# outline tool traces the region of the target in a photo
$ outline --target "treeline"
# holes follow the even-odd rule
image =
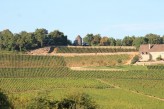
[[[0,32],[0,50],[7,50],[11,51],[15,50],[20,51],[24,51],[38,48],[48,46],[62,46],[73,45],[71,41],[67,39],[67,36],[63,34],[65,33],[58,31],[60,30],[55,30],[51,32],[48,33],[48,30],[41,28],[42,29],[37,29],[33,32],[29,32],[23,31],[19,33],[13,33],[8,29],[1,31]],[[144,36],[126,36],[122,39],[117,39],[110,37],[105,36],[103,37],[99,34],[94,35],[92,34],[87,34],[83,39],[83,45],[96,46],[136,46],[137,48],[142,44],[164,44],[164,36],[162,36],[155,34],[148,34]]]
[[[95,35],[91,34],[87,34],[83,39],[83,43],[86,44],[90,45],[91,46],[136,46],[137,48],[142,44],[164,44],[164,36],[156,35],[158,34],[154,34],[150,33],[152,34],[148,34],[144,36],[126,36],[122,39],[115,39],[111,37],[106,37],[108,36],[103,37],[99,34]]]
[[[64,46],[67,45],[70,41],[67,40],[67,36],[63,34],[65,33],[55,30],[49,33],[48,32],[46,29],[42,28],[41,29],[37,29],[33,32],[29,32],[23,31],[22,32],[13,34],[9,29],[4,30],[0,32],[0,50],[7,50],[11,51],[13,50],[24,51],[38,48],[46,46],[53,46],[51,45],[57,46],[55,45],[62,46],[60,45]]]

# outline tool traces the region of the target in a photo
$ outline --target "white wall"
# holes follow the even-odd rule
[[[150,57],[150,55],[148,53],[147,55],[145,54],[140,56],[143,58],[139,60],[142,61],[149,61]]]
[[[164,52],[150,52],[151,56],[152,56],[152,60],[156,60],[158,58],[156,57],[162,56],[160,57],[164,59]]]

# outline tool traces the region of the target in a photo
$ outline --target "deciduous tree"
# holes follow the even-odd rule
[[[43,45],[46,37],[47,37],[48,31],[46,29],[42,28],[43,29],[36,29],[34,33],[35,35],[36,40],[37,40],[40,45],[40,47],[41,47],[45,46]]]

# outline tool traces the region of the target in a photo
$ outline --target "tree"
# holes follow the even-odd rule
[[[109,38],[110,42],[110,46],[116,46],[116,40],[113,38]]]
[[[88,94],[82,93],[74,93],[73,95],[69,95],[61,101],[58,103],[58,109],[66,109],[64,108],[69,109],[97,109],[98,106],[94,100],[93,102],[93,100]]]
[[[138,49],[142,43],[143,45],[144,43],[144,38],[142,37],[135,37],[135,40],[134,40],[132,45],[134,46]]]
[[[16,50],[18,46],[20,52],[21,51],[23,50],[21,49],[28,50],[26,49],[31,49],[34,43],[34,36],[33,38],[32,33],[28,33],[25,31],[23,31],[19,34],[15,34],[14,36],[14,40],[16,43]]]
[[[83,42],[86,43],[91,46],[91,43],[94,37],[94,35],[92,34],[88,34],[83,38]]]
[[[133,42],[135,38],[135,36],[129,37],[131,36],[125,36],[123,40],[122,41],[123,46],[132,46]]]
[[[14,38],[16,43],[16,47],[14,48],[17,48],[18,46],[20,52],[21,50],[22,52],[22,48],[24,44],[24,43],[23,39],[20,34],[15,34]]]
[[[150,34],[145,35],[146,38],[148,38],[148,43],[151,44],[162,44],[162,37],[161,39],[159,35],[150,33]]]
[[[162,44],[164,44],[164,35],[160,38],[162,38]]]
[[[110,45],[110,41],[108,37],[103,37],[102,39],[101,37],[100,44],[102,46],[109,46]]]
[[[67,36],[65,36],[63,32],[61,32],[58,30],[54,30],[54,31],[49,33],[48,36],[48,45],[67,45]]]
[[[1,38],[2,42],[1,43],[1,47],[2,47],[8,50],[13,50],[14,46],[14,39],[13,34],[10,30],[6,29],[7,30],[3,30],[1,33]]]
[[[122,40],[120,39],[116,39],[116,46],[122,46]]]
[[[3,93],[5,92],[0,91],[0,109],[13,109],[13,107],[6,94]]]
[[[72,45],[72,41],[68,39],[67,38],[67,43],[68,45]]]
[[[39,42],[40,47],[43,47],[44,45],[45,38],[47,37],[48,31],[46,29],[42,28],[43,29],[36,29],[34,33],[35,37],[37,41],[38,42]]]
[[[48,94],[39,94],[38,97],[37,97],[31,101],[31,102],[27,108],[28,109],[55,109],[53,108],[58,109],[97,109],[98,105],[96,103],[88,94],[82,93],[76,93],[68,95],[61,100],[59,101],[53,100],[55,99],[49,99],[51,98],[46,95]]]
[[[94,35],[92,41],[91,40],[91,45],[96,46],[100,44],[101,37],[100,34],[96,34],[98,35]]]

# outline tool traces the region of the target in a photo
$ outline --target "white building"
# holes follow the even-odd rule
[[[151,60],[156,61],[158,57],[162,57],[160,58],[164,59],[164,44],[144,44],[146,45],[141,45],[139,50],[140,56],[141,56],[140,61],[147,61]]]

